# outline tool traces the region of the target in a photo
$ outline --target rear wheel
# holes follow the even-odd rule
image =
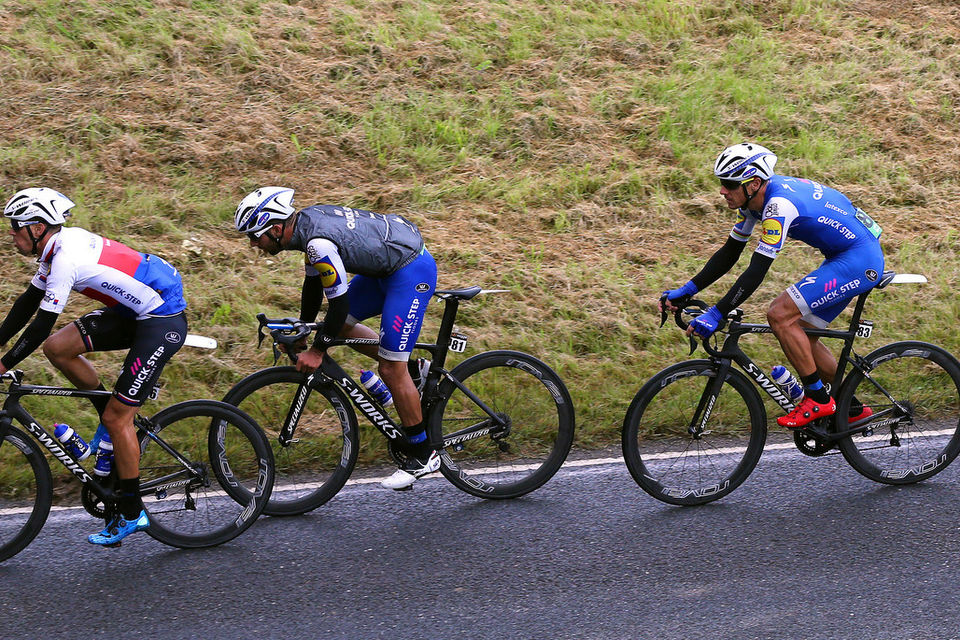
[[[274,475],[272,453],[264,435],[251,419],[233,406],[211,400],[195,400],[180,403],[163,410],[150,419],[151,429],[139,433],[141,450],[140,481],[144,504],[150,519],[149,534],[163,543],[182,548],[209,547],[229,541],[251,526],[265,507],[273,485]]]
[[[285,366],[266,369],[252,374],[233,387],[223,400],[238,407],[250,415],[263,429],[273,449],[277,477],[275,487],[265,513],[272,516],[296,515],[318,508],[336,495],[349,478],[357,459],[359,444],[357,419],[349,401],[338,388],[328,385],[317,388],[307,386],[308,376],[297,372],[294,367]],[[292,416],[297,420],[292,440],[281,442],[281,433],[286,420]]]
[[[0,562],[8,559],[26,547],[40,531],[49,513],[53,497],[51,471],[42,450],[27,434],[11,426],[0,440]]]
[[[758,395],[744,375],[730,369],[713,402],[705,395],[717,376],[715,366],[705,359],[676,364],[663,370],[646,383],[636,395],[625,417],[622,434],[622,448],[627,467],[639,486],[656,499],[675,505],[695,505],[717,500],[737,488],[752,472],[762,453],[766,436],[766,412]]]
[[[469,358],[453,369],[449,376],[459,381],[494,413],[495,419],[448,378],[441,383],[438,400],[431,410],[429,422],[431,441],[442,442],[441,472],[455,486],[475,496],[497,499],[514,498],[535,490],[552,477],[562,465],[572,445],[575,423],[573,406],[568,391],[559,376],[543,362],[526,354],[509,351],[492,351]]]
[[[960,363],[944,349],[926,343],[910,341],[891,344],[874,351],[865,358],[870,367],[867,378],[861,371],[855,369],[844,384],[838,399],[838,417],[859,413],[861,404],[873,411],[866,422],[858,422],[851,425],[865,430],[839,441],[838,445],[848,463],[860,473],[874,481],[889,484],[909,484],[928,478],[943,470],[960,452]]]

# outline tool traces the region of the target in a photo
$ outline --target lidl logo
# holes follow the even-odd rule
[[[783,231],[783,218],[765,218],[762,223],[762,242],[769,245],[774,246],[779,245],[782,239]]]
[[[329,262],[322,261],[313,265],[319,274],[321,279],[321,283],[324,288],[330,288],[338,285],[341,281],[338,273],[334,267]]]

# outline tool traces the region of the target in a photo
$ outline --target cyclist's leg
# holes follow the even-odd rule
[[[69,381],[80,389],[105,389],[96,370],[83,354],[92,351],[106,351],[130,348],[135,329],[133,319],[121,315],[107,308],[102,308],[86,314],[57,331],[44,342],[43,349],[44,354],[53,365],[66,376]],[[98,397],[90,400],[101,417],[107,405],[107,397]]]
[[[182,347],[187,335],[186,314],[180,313],[173,316],[134,320],[133,340],[115,387],[113,396],[108,403],[102,419],[113,443],[117,481],[116,485],[118,516],[104,531],[89,538],[94,544],[113,544],[133,532],[145,529],[148,525],[139,492],[139,467],[140,449],[134,425],[134,418],[140,407],[149,396],[168,360]]]
[[[366,319],[380,315],[382,312],[385,295],[379,280],[371,277],[356,274],[349,283],[348,296],[350,307],[350,312],[345,322],[344,328],[341,332],[341,337],[346,337],[370,339],[379,339],[378,334],[372,329],[360,323]],[[351,347],[373,359],[377,359],[379,345],[358,345]]]

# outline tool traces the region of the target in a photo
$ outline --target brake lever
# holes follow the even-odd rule
[[[660,315],[661,319],[659,327],[662,328],[664,325],[669,315],[669,312],[665,304],[667,297],[665,294],[660,297]]]

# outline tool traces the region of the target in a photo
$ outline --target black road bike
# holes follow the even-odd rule
[[[445,305],[436,343],[417,343],[415,348],[429,352],[431,362],[421,400],[431,443],[441,452],[441,472],[453,485],[475,496],[494,499],[515,498],[537,489],[557,472],[569,452],[574,434],[574,409],[568,391],[559,376],[538,358],[517,351],[495,350],[474,355],[450,370],[444,368],[449,350],[460,354],[466,350],[467,337],[453,331],[459,303],[486,291],[477,286],[456,290],[439,290],[434,293]],[[328,350],[319,369],[309,376],[297,372],[294,366],[276,366],[253,373],[233,387],[223,399],[249,413],[269,435],[276,461],[277,484],[265,511],[267,515],[296,515],[312,510],[327,502],[344,486],[356,463],[359,443],[356,409],[388,439],[390,454],[397,463],[404,459],[404,437],[397,421],[336,363]],[[274,342],[275,363],[281,355],[276,344],[293,345],[319,326],[290,319],[271,320],[260,314],[259,339],[264,340],[266,328]],[[376,344],[377,340],[339,339],[330,346]]]
[[[140,471],[142,498],[151,523],[146,533],[163,543],[182,548],[208,547],[227,542],[246,530],[259,516],[269,499],[274,477],[272,449],[256,423],[234,406],[213,400],[191,400],[174,404],[147,418],[137,415],[134,421],[141,450]],[[88,513],[109,522],[115,514],[115,471],[103,479],[92,474],[19,403],[24,396],[87,398],[107,396],[112,392],[23,384],[23,372],[15,369],[0,376],[9,386],[0,392],[7,396],[0,414],[0,562],[24,549],[39,532],[47,518],[53,501],[53,479],[44,449],[82,483],[81,502]],[[92,469],[93,455],[85,463]]]
[[[742,350],[738,342],[743,335],[773,333],[768,325],[743,323],[741,309],[730,313],[721,349],[716,349],[708,338],[700,341],[710,359],[691,360],[667,367],[647,382],[636,395],[623,421],[622,448],[626,463],[634,479],[650,496],[675,505],[703,504],[720,498],[737,488],[754,469],[764,448],[767,435],[767,414],[757,386],[787,413],[795,407],[785,393]],[[793,432],[793,445],[808,456],[816,457],[840,452],[853,468],[872,481],[888,484],[908,484],[924,480],[943,470],[960,453],[960,362],[941,347],[918,341],[894,342],[861,357],[853,351],[854,340],[871,336],[874,323],[860,319],[868,292],[858,296],[848,330],[805,329],[807,334],[844,341],[833,389],[838,408],[834,416],[819,419]],[[675,313],[675,321],[683,330],[688,325],[683,316],[696,317],[708,306],[693,300]],[[884,272],[875,290],[881,290],[892,282],[926,282],[922,276]],[[851,422],[851,415],[861,415],[860,404],[871,409],[873,415]],[[691,355],[698,343],[691,338]],[[731,366],[736,363],[743,373]]]

